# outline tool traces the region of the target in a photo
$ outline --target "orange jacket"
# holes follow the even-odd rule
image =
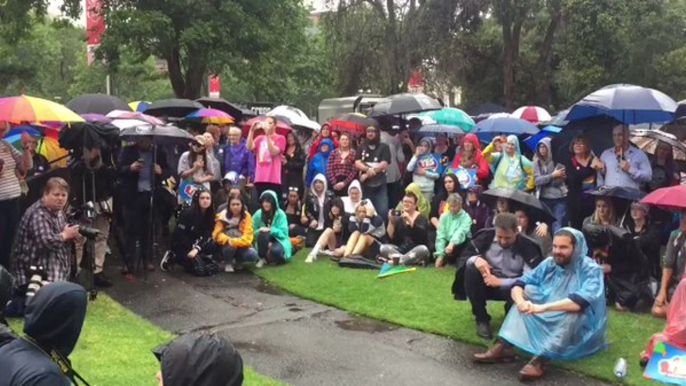
[[[216,220],[214,230],[212,233],[213,240],[218,244],[222,246],[230,246],[234,248],[247,248],[252,246],[254,235],[251,215],[247,212],[245,212],[243,220],[239,224],[238,228],[242,234],[240,238],[234,238],[230,237],[223,232],[227,224],[226,213],[227,209],[216,215]]]

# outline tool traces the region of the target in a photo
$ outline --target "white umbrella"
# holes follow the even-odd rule
[[[306,128],[315,131],[319,131],[321,126],[317,122],[313,121],[301,110],[297,108],[285,105],[281,105],[276,107],[270,111],[265,115],[270,116],[282,116],[287,118],[291,121],[294,126],[298,126]]]

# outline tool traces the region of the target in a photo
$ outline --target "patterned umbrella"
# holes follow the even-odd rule
[[[655,155],[658,145],[662,143],[669,145],[672,149],[674,159],[680,161],[686,161],[686,147],[681,141],[680,143],[675,135],[658,130],[631,130],[631,142],[635,144],[640,149],[646,153]]]
[[[530,122],[536,124],[540,122],[546,122],[552,119],[551,115],[544,109],[540,107],[536,106],[523,106],[516,110],[511,114],[513,117],[525,120]]]
[[[421,113],[420,116],[425,116],[429,117],[439,124],[451,126],[457,126],[465,132],[469,132],[476,124],[472,118],[465,112],[459,109],[450,107],[439,110]]]
[[[235,120],[232,116],[225,112],[220,110],[214,109],[200,109],[186,116],[186,119],[193,120],[201,120],[202,123],[209,124],[231,124],[235,122]]]
[[[151,102],[140,100],[142,101],[134,101],[129,103],[128,105],[131,109],[132,110],[136,112],[144,112],[151,104]]]
[[[19,96],[9,97],[0,99],[0,121],[5,121],[17,123],[26,122],[37,122],[41,121],[52,122],[82,122],[85,120],[74,112],[63,105],[43,99],[24,95]]]

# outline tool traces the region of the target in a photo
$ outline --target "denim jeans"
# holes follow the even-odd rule
[[[371,188],[363,185],[363,198],[369,200],[373,205],[375,209],[377,214],[383,219],[384,223],[387,223],[388,219],[389,204],[388,200],[387,189],[387,184],[383,184],[377,187]]]
[[[273,263],[280,264],[285,263],[285,252],[283,247],[280,242],[267,233],[260,233],[257,237],[257,253],[260,258],[265,259],[269,263]],[[271,248],[268,246],[271,241]]]
[[[246,248],[236,248],[229,246],[224,246],[222,249],[222,256],[226,264],[232,264],[237,263],[239,264],[247,262],[251,262],[256,261],[258,257],[257,253],[254,249],[250,247]]]
[[[560,228],[568,226],[567,207],[567,203],[566,198],[552,199],[541,198],[540,201],[547,205],[551,210],[556,219],[556,220],[552,225],[551,234],[554,235]]]

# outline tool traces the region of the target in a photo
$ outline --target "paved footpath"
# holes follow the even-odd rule
[[[292,385],[312,386],[329,385],[446,385],[455,386],[518,385],[517,372],[523,363],[480,366],[471,363],[471,355],[482,349],[445,338],[355,316],[343,311],[289,295],[264,283],[250,273],[228,275],[223,273],[209,278],[195,278],[177,270],[177,272],[151,274],[147,284],[141,281],[127,282],[113,271],[109,273],[115,280],[115,286],[105,292],[133,311],[166,330],[178,333],[201,330],[213,331],[231,339],[240,351],[246,364],[251,366],[258,372]],[[552,368],[547,377],[535,385],[602,385],[601,382]]]

